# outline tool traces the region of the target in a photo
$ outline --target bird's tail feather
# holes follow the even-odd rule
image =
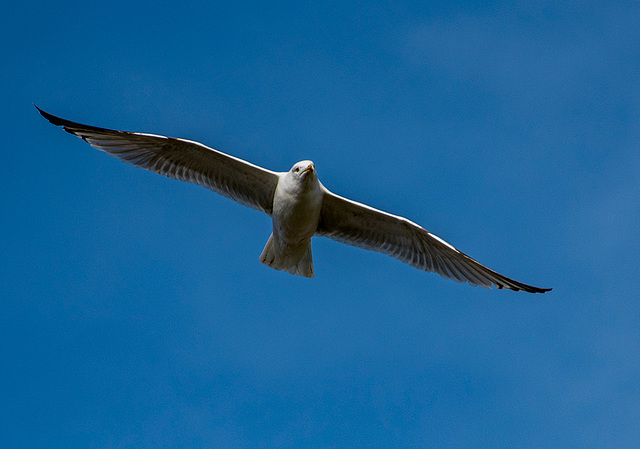
[[[305,277],[312,278],[314,277],[314,273],[312,256],[312,252],[310,242],[302,258],[297,265],[297,274]]]
[[[305,245],[294,247],[283,247],[272,234],[266,244],[260,257],[260,262],[274,269],[288,272],[289,273],[310,278],[314,277],[312,253],[310,241]]]

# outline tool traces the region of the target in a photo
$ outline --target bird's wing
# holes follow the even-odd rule
[[[41,114],[54,125],[62,126],[64,130],[81,138],[95,148],[132,165],[175,179],[200,185],[249,207],[271,214],[274,194],[279,178],[278,174],[208,147],[200,143],[177,138],[172,138],[156,135],[113,130],[95,127],[70,121],[57,117],[38,108]]]
[[[493,283],[500,289],[506,288],[517,291],[521,290],[533,293],[542,293],[549,290],[524,284],[502,275],[486,267],[411,221],[373,208],[339,196],[332,193],[325,188],[320,220],[317,233],[343,243],[386,254],[419,269],[437,273],[444,277],[460,282],[467,282],[472,285],[491,288]]]

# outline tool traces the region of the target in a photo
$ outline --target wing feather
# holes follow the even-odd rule
[[[86,125],[59,118],[38,108],[41,114],[54,125],[62,126],[64,130],[81,138],[95,148],[130,164],[174,179],[199,185],[236,201],[244,205],[271,215],[273,206],[273,198],[279,177],[278,173],[265,169],[208,147],[200,143],[182,139],[149,134],[113,130]]]
[[[511,279],[492,270],[463,253],[433,234],[405,218],[387,213],[333,194],[325,188],[320,221],[317,233],[343,243],[369,250],[380,252],[391,256],[418,269],[437,273],[446,278],[476,286],[491,288],[492,284],[501,289],[505,288],[517,291],[521,290],[533,293],[542,293],[551,289],[534,287]]]

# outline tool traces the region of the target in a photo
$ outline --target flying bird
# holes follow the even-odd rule
[[[552,289],[531,286],[509,278],[486,267],[412,221],[334,194],[321,184],[314,163],[307,160],[298,162],[287,172],[274,172],[221,152],[194,141],[151,134],[113,130],[81,124],[57,117],[36,107],[41,115],[53,124],[80,138],[95,148],[127,163],[171,178],[200,185],[244,205],[266,213],[272,218],[272,232],[259,258],[260,262],[272,268],[307,277],[314,277],[311,244],[312,236],[324,236],[346,244],[386,254],[421,270],[438,273],[442,277],[480,287],[506,289],[536,293],[543,293]]]

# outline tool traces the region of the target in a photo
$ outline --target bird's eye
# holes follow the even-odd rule
[[[300,168],[298,167],[297,166],[294,170],[296,173],[300,171]]]

